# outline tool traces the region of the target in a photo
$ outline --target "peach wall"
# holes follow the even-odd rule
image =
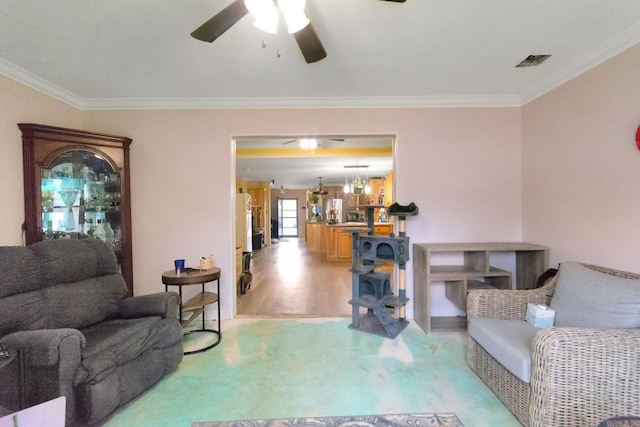
[[[550,260],[551,266],[566,260],[582,261],[640,272],[640,151],[636,148],[634,135],[640,122],[640,44],[527,105],[523,109],[523,239],[540,241],[551,247]]]
[[[136,293],[143,294],[161,290],[160,273],[170,268],[174,258],[183,257],[193,264],[201,254],[213,254],[216,264],[222,267],[222,303],[224,317],[233,316],[235,308],[233,230],[235,158],[231,141],[234,136],[269,135],[385,133],[396,134],[395,179],[397,201],[403,204],[413,201],[420,207],[421,215],[408,220],[407,232],[412,242],[443,241],[519,240],[521,235],[520,110],[516,108],[498,109],[246,110],[142,111],[89,111],[84,113],[84,128],[96,131],[125,135],[134,139],[131,147],[134,271]],[[455,314],[443,298],[437,299],[433,313]],[[408,297],[412,297],[411,285],[412,271],[409,263],[408,274]],[[408,307],[407,317],[412,318],[412,307]]]
[[[0,75],[0,194],[1,198],[0,207],[0,245],[21,245],[23,241],[21,227],[24,220],[24,204],[21,131],[16,124],[21,122],[46,124],[56,126],[77,128],[81,126],[82,112],[64,103],[31,89],[8,78]]]

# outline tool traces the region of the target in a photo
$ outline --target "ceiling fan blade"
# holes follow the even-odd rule
[[[380,0],[383,1],[389,1],[394,2],[403,3],[407,0]]]
[[[213,42],[243,17],[248,13],[244,0],[236,0],[223,9],[191,33],[191,36],[199,40],[207,42]]]
[[[316,32],[311,23],[310,23],[299,31],[294,34],[295,39],[307,63],[313,63],[319,61],[327,56],[327,54]]]

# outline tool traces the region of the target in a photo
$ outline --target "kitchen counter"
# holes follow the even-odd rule
[[[326,225],[330,227],[366,227],[369,225],[365,222],[342,222],[344,223],[339,223],[331,224],[327,223]],[[387,225],[393,228],[393,224],[389,222],[376,222],[375,221],[374,226],[383,225]]]
[[[325,237],[327,224],[324,222],[307,222],[305,230],[305,238],[306,244],[309,250],[313,250],[326,251],[326,239]]]
[[[327,224],[325,228],[326,232],[325,240],[327,259],[330,261],[337,261],[350,260],[352,257],[352,233],[344,229],[362,228],[364,229],[368,227],[367,223],[361,222],[344,222],[346,223]],[[374,225],[373,235],[386,236],[394,232],[394,223],[387,222],[376,222]]]

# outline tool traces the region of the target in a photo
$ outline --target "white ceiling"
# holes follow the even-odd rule
[[[311,108],[356,107],[360,108],[434,106],[521,106],[640,41],[640,0],[408,0],[402,4],[375,0],[307,0],[307,12],[329,56],[315,64],[306,64],[291,34],[266,37],[267,48],[260,48],[263,36],[247,15],[212,44],[193,39],[189,34],[232,0],[0,0],[0,73],[81,109],[198,108]],[[307,173],[306,184],[330,173],[321,159],[299,161]],[[540,67],[514,68],[530,54],[552,54]],[[263,163],[266,172],[293,169],[290,165]],[[256,174],[260,165],[239,163],[238,170],[248,167]],[[279,179],[273,174],[267,178],[293,182],[293,176]],[[361,159],[362,163],[374,163],[373,159]],[[276,58],[278,46],[283,54]]]
[[[329,56],[313,65],[305,63],[292,36],[284,34],[267,38],[268,48],[261,49],[262,32],[254,27],[250,15],[245,17],[212,44],[193,39],[189,34],[232,0],[0,0],[0,72],[83,109],[128,108],[236,108],[281,106],[302,107],[360,106],[364,107],[399,106],[521,105],[640,41],[640,0],[482,0],[408,0],[402,4],[375,0],[307,0],[307,12]],[[515,69],[515,65],[530,54],[552,54],[541,67]],[[276,46],[280,47],[283,56],[276,58]]]
[[[289,149],[298,152],[299,146],[298,141],[288,137],[276,137],[253,139],[241,139],[236,141],[236,147],[241,149],[262,148],[274,148],[279,150],[279,156],[272,158],[236,158],[236,176],[252,181],[261,182],[275,181],[273,188],[300,189],[317,186],[322,176],[322,186],[338,186],[342,187],[347,179],[352,180],[356,172],[363,178],[380,178],[393,169],[393,160],[391,156],[384,157],[360,155],[356,157],[324,157],[324,152],[334,149],[369,148],[392,147],[394,137],[388,136],[327,136],[325,140],[321,137],[316,138],[319,146],[306,157],[290,157],[284,150]],[[357,168],[345,168],[345,166],[360,166]]]

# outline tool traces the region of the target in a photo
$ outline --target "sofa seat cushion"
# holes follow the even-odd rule
[[[129,319],[112,319],[86,328],[81,330],[86,339],[86,345],[83,351],[81,366],[76,377],[76,384],[84,382],[98,382],[105,378],[113,372],[117,366],[123,365],[137,358],[143,353],[151,348],[167,348],[182,340],[182,331],[179,323],[175,320],[162,319],[159,315],[150,317]]]
[[[515,376],[526,383],[530,383],[531,373],[531,356],[533,340],[538,330],[525,321],[515,320],[503,320],[487,318],[474,318],[469,321],[468,331],[469,335],[501,364]]]
[[[555,326],[568,327],[608,328],[640,328],[640,280],[612,275],[603,271],[599,271],[576,262],[563,262],[560,268],[556,287],[550,305],[556,312],[555,321]]]
[[[42,292],[47,305],[48,315],[52,328],[70,328],[81,329],[110,318],[115,318],[119,312],[119,304],[126,294],[126,285],[121,274],[112,274],[87,279],[76,282],[60,284],[44,288]]]

